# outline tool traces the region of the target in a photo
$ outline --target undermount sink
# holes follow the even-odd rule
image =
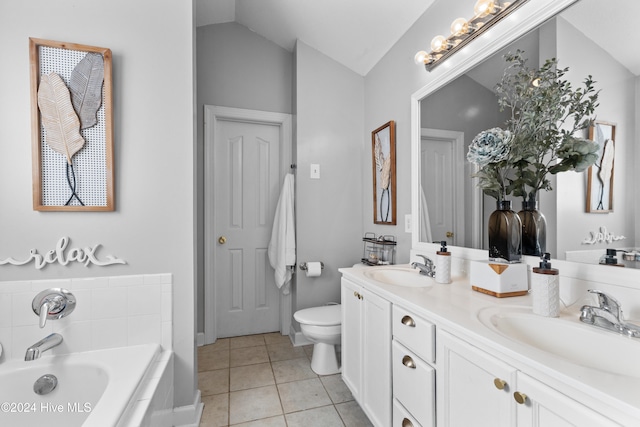
[[[433,279],[423,275],[419,274],[418,270],[414,269],[406,268],[378,267],[373,267],[371,268],[367,268],[364,275],[370,279],[387,284],[408,287],[428,287],[433,285]]]
[[[638,363],[640,359],[640,339],[627,337],[598,329],[591,326],[579,323],[576,315],[575,322],[566,318],[548,318],[533,314],[530,308],[512,307],[502,308],[487,308],[480,311],[477,316],[483,325],[509,339],[531,346],[575,364],[585,367],[609,373],[640,378],[640,367]]]

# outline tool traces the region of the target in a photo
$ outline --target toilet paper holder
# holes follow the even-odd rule
[[[305,262],[301,263],[300,262],[299,268],[304,271],[308,270],[307,269],[307,263]],[[320,261],[321,269],[324,269],[324,263]]]

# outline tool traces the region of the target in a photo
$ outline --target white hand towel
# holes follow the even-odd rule
[[[268,247],[268,255],[270,262],[275,271],[275,283],[282,291],[285,296],[290,293],[290,284],[296,260],[295,229],[294,222],[294,175],[290,173],[285,176],[283,186],[276,209],[271,238]]]

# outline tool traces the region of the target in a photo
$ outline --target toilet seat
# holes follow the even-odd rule
[[[341,324],[341,305],[337,304],[324,306],[314,307],[296,311],[294,314],[294,319],[300,323],[319,326],[332,326]]]

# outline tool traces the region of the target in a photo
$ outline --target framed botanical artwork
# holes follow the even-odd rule
[[[389,121],[372,132],[373,182],[373,216],[375,224],[379,224],[396,225],[396,162],[395,125],[395,121]]]
[[[29,38],[30,64],[32,153],[33,209],[40,211],[114,211],[113,125],[112,92],[112,55],[110,49],[71,43]]]
[[[593,213],[604,213],[613,212],[614,176],[615,150],[615,140],[616,124],[603,121],[595,121],[593,125],[589,128],[589,139],[595,142],[598,146],[598,158],[594,164],[588,169],[587,182],[586,212]]]

